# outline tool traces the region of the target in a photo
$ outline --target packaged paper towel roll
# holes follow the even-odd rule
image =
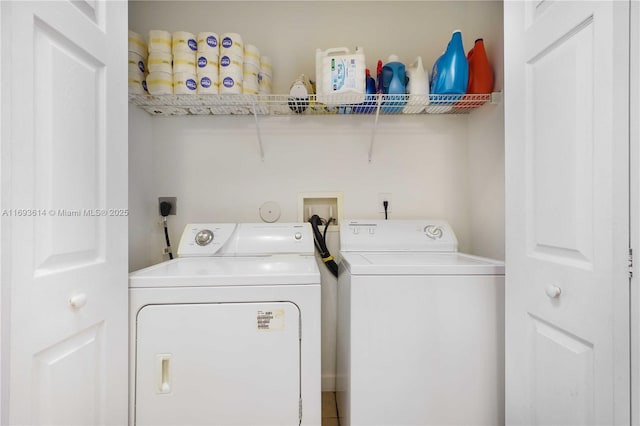
[[[129,69],[133,65],[139,69],[143,74],[146,70],[145,60],[144,57],[139,54],[135,52],[129,51],[128,54],[128,59]]]
[[[187,72],[192,73],[196,71],[196,52],[186,51],[176,51],[173,55],[173,73],[183,72]]]
[[[219,89],[219,94],[242,94],[242,77],[232,76],[221,77],[221,83]]]
[[[203,71],[210,72],[214,67],[217,73],[218,68],[218,64],[219,58],[218,53],[214,51],[199,51],[197,54],[197,68],[198,72]]]
[[[138,80],[140,81],[144,80],[145,74],[144,72],[140,71],[140,70],[137,64],[131,64],[131,62],[128,66],[128,73],[129,79],[133,78]]]
[[[197,94],[219,94],[219,81],[217,72],[215,73],[206,73],[198,74],[198,81]]]
[[[147,93],[146,92],[144,86],[144,77],[140,78],[141,77],[132,77],[130,74],[128,81],[128,93],[138,95]]]
[[[149,72],[157,72],[172,73],[172,61],[173,57],[171,53],[163,52],[153,51],[149,53],[148,62],[148,68]]]
[[[270,58],[266,56],[261,56],[260,59],[260,73],[264,75],[268,75],[269,77],[273,77],[272,63]]]
[[[259,94],[259,82],[258,78],[259,72],[259,68],[253,64],[249,63],[245,63],[243,73],[243,94]]]
[[[184,31],[177,31],[172,34],[172,50],[174,54],[180,51],[186,51],[197,52],[197,42],[194,34]]]
[[[215,52],[217,57],[219,54],[219,38],[217,34],[213,32],[200,32],[197,36],[197,44],[199,52],[207,52],[211,53]]]
[[[272,76],[273,72],[272,69],[272,65],[270,57],[264,55],[260,57],[260,70],[258,75],[259,89],[259,94],[272,94]]]
[[[246,44],[244,50],[244,55],[243,60],[244,64],[251,64],[259,68],[260,66],[260,53],[257,47],[250,44]]]
[[[129,30],[128,35],[128,51],[133,52],[139,55],[144,58],[147,56],[148,48],[146,43],[141,35],[133,31]]]
[[[154,52],[162,52],[171,53],[172,38],[171,34],[167,31],[161,30],[149,30],[149,36],[148,49],[149,53]]]
[[[185,94],[196,94],[197,86],[197,78],[195,72],[180,72],[173,74],[173,88],[174,94],[178,95]]]
[[[243,69],[243,73],[246,77],[246,75],[250,75],[255,77],[257,82],[257,79],[260,72],[260,67],[250,63],[245,63]]]
[[[245,72],[243,79],[243,94],[253,94],[255,95],[259,93],[259,85],[257,75],[253,74],[248,74]]]
[[[241,78],[243,71],[243,65],[242,58],[240,57],[228,55],[225,54],[220,57],[219,66],[219,70],[221,75],[225,75],[240,74]]]
[[[150,72],[147,76],[146,80],[148,92],[153,95],[166,95],[173,94],[173,78],[171,73],[159,72]]]
[[[244,55],[244,45],[242,39],[240,35],[236,33],[224,33],[221,37],[220,55],[236,56],[242,58]]]
[[[272,81],[271,77],[267,74],[262,74],[262,72],[258,75],[259,89],[259,94],[271,94],[272,92]]]

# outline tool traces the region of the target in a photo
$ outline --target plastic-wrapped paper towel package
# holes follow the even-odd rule
[[[147,45],[143,38],[138,34],[132,31],[129,31],[128,38],[128,92],[131,94],[143,94],[147,93],[146,84],[145,79],[146,81],[147,68],[146,64],[147,58]]]
[[[260,71],[260,54],[258,48],[255,46],[250,44],[246,44],[244,49],[243,70],[243,94],[259,94],[259,88],[258,75]]]
[[[197,60],[197,45],[196,36],[190,32],[182,31],[172,33],[173,74],[173,91],[175,95],[193,94],[197,93],[196,58]]]
[[[148,40],[149,74],[147,77],[147,87],[150,94],[155,95],[164,95],[173,94],[173,71],[172,67],[173,61],[173,56],[171,48],[172,42],[172,37],[171,33],[161,30],[150,30]]]
[[[198,41],[197,60],[197,75],[198,85],[197,90],[198,94],[217,94],[219,91],[219,57],[220,51],[218,34],[211,32],[200,32],[197,37]]]
[[[203,31],[196,34],[186,31],[176,31],[172,33],[162,30],[150,30],[148,34],[148,44],[139,34],[129,31],[129,93],[134,94],[168,95],[205,94],[259,94],[272,93],[272,66],[268,57],[263,57],[256,46],[244,43],[240,34],[228,32],[221,35],[211,31]],[[161,114],[158,108],[153,108],[153,114]]]
[[[224,94],[242,94],[244,55],[244,44],[241,36],[236,33],[224,33],[221,38],[219,68],[220,82],[219,93]]]

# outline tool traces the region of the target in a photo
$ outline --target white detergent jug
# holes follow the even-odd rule
[[[366,90],[366,63],[363,48],[357,47],[355,53],[351,53],[347,47],[339,47],[325,50],[316,49],[316,87],[317,101],[329,105],[338,105],[348,103],[359,103],[364,101]]]
[[[429,103],[429,84],[427,74],[424,70],[421,57],[419,55],[414,62],[406,69],[406,74],[408,78],[408,82],[406,91],[410,94],[407,104],[403,109],[403,113],[409,113],[414,114],[421,113]]]

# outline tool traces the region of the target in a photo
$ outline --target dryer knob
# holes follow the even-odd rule
[[[213,239],[214,237],[213,232],[207,229],[205,229],[198,232],[195,237],[195,241],[197,245],[201,246],[205,246],[209,244]]]

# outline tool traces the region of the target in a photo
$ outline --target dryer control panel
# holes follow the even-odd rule
[[[202,224],[187,224],[184,229],[181,237],[177,253],[179,257],[212,256],[216,254],[229,240],[233,234],[236,227],[235,223],[206,223]]]
[[[178,257],[215,256],[258,256],[282,254],[314,255],[313,233],[309,223],[243,223],[239,224],[229,223],[205,223],[203,224],[190,224],[186,225],[181,238],[178,250]]]
[[[342,222],[340,229],[340,250],[344,252],[355,251],[381,251],[442,252],[457,252],[457,239],[450,225],[445,220],[349,220]]]

